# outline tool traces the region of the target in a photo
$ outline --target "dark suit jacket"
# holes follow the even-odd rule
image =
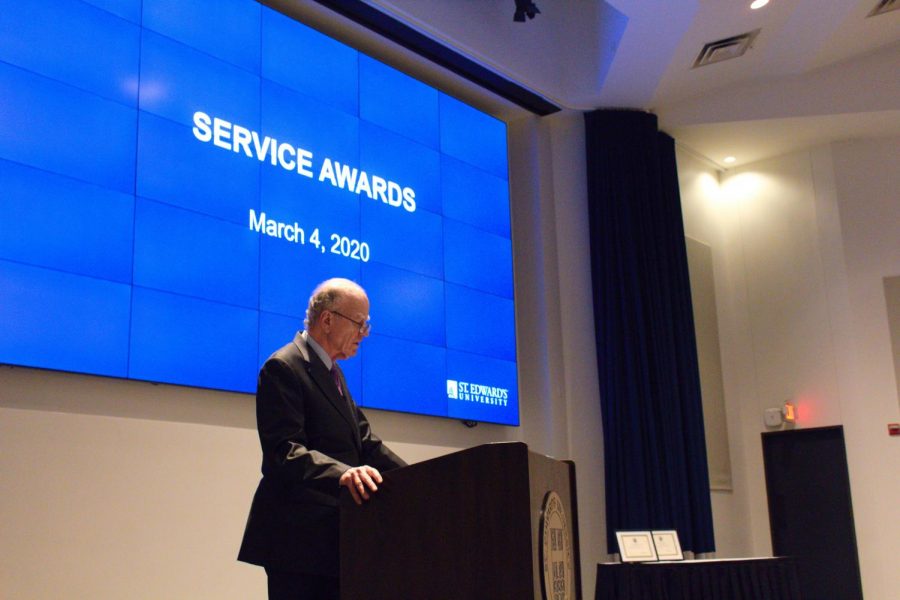
[[[257,422],[262,451],[262,477],[253,500],[238,560],[280,570],[334,576],[338,576],[338,504],[340,475],[351,467],[367,464],[383,471],[407,464],[392,452],[371,432],[368,421],[352,399],[341,372],[342,396],[321,359],[298,332],[293,342],[281,348],[268,359],[260,371],[256,399]]]

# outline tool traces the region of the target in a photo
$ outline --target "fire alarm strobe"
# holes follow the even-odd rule
[[[900,436],[900,423],[889,423],[888,426],[888,431],[890,436]]]

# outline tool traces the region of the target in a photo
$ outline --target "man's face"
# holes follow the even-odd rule
[[[329,312],[328,325],[326,336],[328,347],[325,348],[333,359],[344,359],[352,357],[356,354],[362,339],[367,336],[369,332],[361,333],[359,323],[365,323],[369,317],[369,302],[364,293],[345,295]]]

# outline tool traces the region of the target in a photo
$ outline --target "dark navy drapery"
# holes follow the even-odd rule
[[[683,226],[673,139],[657,130],[656,116],[638,111],[602,110],[586,114],[586,139],[593,289],[604,438],[608,552],[617,552],[616,530],[677,529],[684,551],[713,552],[714,544],[700,387]]]

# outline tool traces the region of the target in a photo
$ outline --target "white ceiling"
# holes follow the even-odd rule
[[[726,154],[737,157],[736,166],[817,144],[863,136],[900,134],[900,9],[875,17],[866,17],[879,0],[773,0],[763,9],[751,10],[745,0],[533,0],[542,13],[522,24],[513,22],[514,0],[366,0],[374,6],[566,108],[581,111],[604,107],[624,107],[650,110],[659,115],[661,126],[680,143],[723,167]],[[749,52],[738,58],[695,69],[691,68],[703,44],[757,29],[761,30]]]

